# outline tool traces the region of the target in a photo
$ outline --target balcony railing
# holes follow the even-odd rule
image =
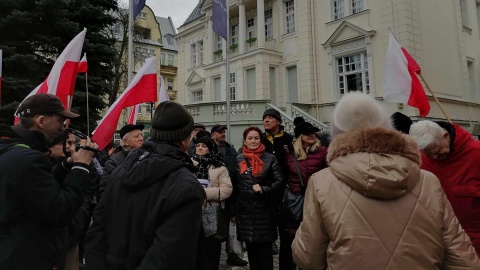
[[[207,125],[214,123],[224,123],[228,112],[226,106],[226,101],[221,102],[214,102],[195,104],[185,105],[185,107],[195,119],[195,122],[203,123]],[[232,122],[239,122],[250,121],[261,122],[263,113],[266,108],[267,100],[245,100],[243,101],[231,101],[231,105],[230,109]]]
[[[217,62],[223,61],[223,54],[214,53],[213,56],[214,54],[214,60],[215,64]]]
[[[177,72],[178,68],[174,66],[165,65],[161,65],[161,72],[164,73],[173,74],[171,75],[177,74]]]

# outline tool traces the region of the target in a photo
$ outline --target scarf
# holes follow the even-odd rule
[[[264,145],[262,144],[259,148],[255,150],[251,150],[247,149],[248,148],[244,146],[243,150],[243,154],[245,158],[245,160],[240,162],[239,164],[240,168],[240,174],[243,174],[249,170],[246,160],[248,160],[251,165],[251,172],[253,177],[258,177],[259,175],[262,171],[264,166],[264,162],[260,159],[265,149]]]
[[[212,163],[212,159],[210,153],[207,154],[202,156],[197,154],[193,154],[192,157],[193,160],[198,162],[196,175],[198,179],[206,179],[210,180],[208,171],[209,167]]]

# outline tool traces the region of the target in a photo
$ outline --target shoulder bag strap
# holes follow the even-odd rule
[[[300,180],[302,191],[303,194],[304,184],[303,180],[299,167],[298,162],[296,157],[295,152],[293,152],[293,156],[298,176]]]

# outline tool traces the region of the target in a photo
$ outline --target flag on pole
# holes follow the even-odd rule
[[[147,58],[144,65],[139,71],[132,80],[130,84],[120,96],[112,105],[100,121],[97,127],[93,132],[92,139],[98,144],[100,151],[111,141],[116,129],[120,115],[123,109],[139,104],[147,102],[153,102],[158,100],[157,86],[156,63],[155,57]]]
[[[421,69],[420,67],[413,58],[398,42],[391,31],[389,33],[389,42],[385,58],[384,71],[384,99],[389,102],[394,102],[405,103],[410,106],[418,108],[422,117],[427,116],[430,110],[430,104],[423,87],[417,75],[421,73]]]
[[[140,104],[133,106],[130,112],[129,118],[128,120],[128,124],[133,124],[135,125],[137,121],[138,111],[139,111],[138,107],[142,105]]]
[[[133,7],[133,18],[135,19],[144,7],[146,3],[146,0],[134,0]]]
[[[47,93],[55,95],[60,99],[67,110],[69,109],[68,95],[73,95],[75,84],[78,66],[84,41],[87,29],[86,28],[81,32],[70,42],[57,59],[48,76],[43,83],[36,88],[38,93]]]
[[[3,55],[3,50],[0,49],[0,107],[1,105],[1,98],[2,90],[1,92],[2,88],[2,69],[3,57],[2,59]]]
[[[213,31],[226,40],[228,39],[227,28],[227,9],[226,0],[213,0],[212,3],[212,9]]]
[[[170,101],[170,99],[167,92],[165,87],[165,83],[163,78],[164,77],[160,76],[160,84],[161,82],[160,88],[159,99],[159,103],[163,102],[164,101]]]
[[[82,58],[79,63],[77,71],[77,73],[87,73],[88,67],[86,55],[86,53],[85,52]]]

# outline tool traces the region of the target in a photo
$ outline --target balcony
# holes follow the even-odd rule
[[[177,98],[177,91],[175,90],[168,90],[167,92],[170,99],[171,100],[173,100]]]
[[[232,123],[244,122],[261,123],[262,115],[266,108],[267,100],[244,100],[240,101],[231,101],[230,113],[231,112],[230,118]],[[185,105],[184,105],[194,118],[195,122],[203,123],[207,125],[217,123],[225,123],[227,115],[226,101],[221,102],[213,102]]]
[[[165,65],[161,65],[161,73],[164,74],[172,75],[176,75],[177,73],[178,68],[175,66]]]

